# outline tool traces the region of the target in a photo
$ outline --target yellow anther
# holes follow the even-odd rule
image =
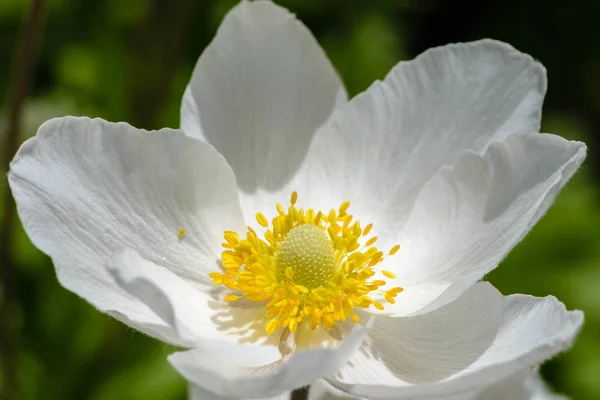
[[[237,245],[239,242],[239,237],[234,233],[226,233],[224,236],[225,241],[230,244]]]
[[[339,208],[339,214],[341,215],[345,215],[348,208],[349,208],[351,202],[347,201],[343,203],[342,204]]]
[[[283,207],[280,203],[277,203],[276,208],[278,212],[280,215],[284,215],[285,213],[285,211]]]
[[[371,290],[371,289],[368,288],[367,285],[366,285],[355,286],[357,287],[355,289],[357,293],[362,294],[366,294],[370,292]],[[375,285],[375,288],[373,290],[376,290],[377,287]]]
[[[288,327],[291,332],[295,332],[297,328],[297,322],[295,318],[294,318],[290,320]]]
[[[360,317],[358,315],[354,314],[352,315],[352,319],[355,323],[359,323],[360,321]]]
[[[240,296],[234,295],[228,295],[224,297],[224,300],[227,302],[232,302],[237,300],[241,297]]]
[[[373,237],[366,242],[365,246],[368,247],[374,244],[377,240],[378,239],[376,235],[375,237]]]
[[[297,203],[298,195],[296,191],[293,191],[291,195],[290,202],[293,206],[294,205]]]
[[[371,223],[369,223],[364,229],[362,235],[364,236],[368,235],[372,228],[373,224]]]
[[[323,218],[323,213],[320,211],[319,210],[316,216],[315,215],[314,225],[320,226],[321,221]]]
[[[187,230],[186,228],[182,228],[178,230],[178,235],[179,239],[182,239],[184,237]]]
[[[335,320],[333,318],[330,314],[327,314],[323,316],[323,318],[326,323],[326,328],[330,328],[331,327],[335,324]]]
[[[239,264],[236,261],[232,260],[223,260],[222,262],[222,266],[225,268],[239,268]]]
[[[381,270],[382,274],[388,278],[393,279],[397,278],[395,274],[391,272],[386,270]]]
[[[256,219],[259,224],[263,227],[268,227],[268,222],[266,218],[263,214],[259,212],[259,213],[256,214]]]
[[[384,310],[384,306],[380,303],[376,301],[375,301],[372,303],[374,307],[380,310]]]
[[[269,335],[273,334],[277,328],[279,324],[278,321],[279,323],[278,319],[273,319],[267,324],[266,329],[266,333]]]
[[[365,296],[361,296],[361,306],[366,307],[370,306],[373,302],[373,300],[369,297]]]
[[[285,307],[288,303],[288,300],[284,299],[285,300],[282,300],[276,303],[275,306],[281,308]]]
[[[309,292],[308,288],[304,287],[306,286],[299,285],[295,285],[295,288],[299,291],[304,294],[308,294]]]
[[[327,219],[331,224],[335,223],[337,217],[336,213],[334,209],[331,209],[328,214]]]
[[[400,245],[396,245],[394,246],[393,246],[391,250],[390,249],[389,254],[390,256],[395,254],[400,248]]]

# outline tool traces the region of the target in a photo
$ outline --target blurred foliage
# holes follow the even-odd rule
[[[351,95],[364,90],[375,79],[380,79],[398,60],[409,59],[431,46],[486,37],[501,39],[541,60],[548,70],[550,84],[544,112],[544,131],[588,142],[591,153],[583,169],[564,190],[549,213],[488,278],[505,293],[523,292],[538,295],[554,294],[570,308],[583,309],[586,314],[586,325],[571,351],[548,362],[542,369],[552,386],[576,399],[600,399],[600,229],[599,159],[595,154],[600,126],[600,50],[597,40],[597,18],[600,13],[600,2],[577,0],[566,3],[558,0],[422,1],[287,0],[280,3],[294,11],[316,35],[342,76]],[[33,135],[43,120],[67,114],[97,116],[113,121],[124,120],[142,128],[178,127],[180,100],[195,61],[214,34],[221,19],[236,1],[152,0],[47,0],[45,21],[35,76],[24,113],[23,137]],[[21,399],[185,399],[185,382],[168,366],[165,357],[172,349],[140,334],[103,315],[58,284],[50,260],[35,249],[19,227],[13,251],[16,273],[8,315],[1,316],[13,329],[19,352],[17,365],[0,365],[0,369],[15,369]],[[0,87],[7,88],[10,83],[10,60],[28,4],[27,0],[0,0]],[[5,132],[5,121],[0,118],[0,131]]]

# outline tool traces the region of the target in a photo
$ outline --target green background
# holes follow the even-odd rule
[[[411,58],[430,46],[489,37],[504,40],[539,60],[548,68],[549,89],[544,108],[543,131],[586,141],[590,147],[588,160],[539,224],[488,279],[506,294],[519,292],[543,296],[553,293],[571,309],[585,310],[586,324],[573,349],[545,364],[542,371],[554,388],[576,399],[599,399],[600,393],[600,197],[598,182],[597,134],[600,130],[600,47],[597,34],[600,1],[396,1],[288,0],[280,3],[293,11],[315,34],[343,78],[351,96],[367,88],[374,79],[382,78],[397,61]],[[213,36],[222,17],[236,2],[232,1],[162,0],[46,0],[37,60],[23,114],[22,140],[31,135],[45,119],[69,114],[101,117],[113,121],[123,120],[143,128],[178,127],[180,99],[196,59]],[[172,349],[144,336],[102,314],[58,284],[50,260],[33,247],[17,223],[10,254],[3,255],[2,268],[14,271],[10,281],[2,280],[3,324],[0,391],[5,398],[33,399],[185,399],[185,384],[164,360]],[[8,92],[11,82],[11,68],[22,21],[30,4],[23,0],[0,0],[0,86]],[[3,102],[0,117],[0,144],[5,142],[7,100]],[[4,180],[0,188],[7,190]]]

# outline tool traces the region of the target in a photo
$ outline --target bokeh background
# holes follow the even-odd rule
[[[586,311],[586,325],[572,350],[546,363],[541,370],[553,387],[575,399],[600,399],[600,159],[597,155],[600,121],[600,49],[598,25],[600,2],[593,0],[487,0],[416,0],[410,1],[282,0],[314,33],[340,73],[351,95],[366,89],[373,80],[383,77],[396,62],[412,58],[430,46],[489,37],[504,40],[539,60],[548,68],[549,89],[544,108],[543,130],[589,143],[588,161],[558,198],[548,214],[488,279],[506,293],[522,292],[541,296],[554,294],[570,308]],[[17,146],[48,118],[70,114],[100,117],[114,121],[124,120],[142,128],[178,127],[180,98],[197,58],[212,37],[224,15],[237,1],[179,0],[34,0],[41,4],[38,28],[29,29],[31,74],[27,85],[22,84],[28,72],[17,56],[18,41],[27,31],[22,28],[33,3],[26,0],[0,0],[0,88],[6,89],[0,116],[0,153],[3,173]],[[0,394],[7,399],[185,399],[185,385],[164,359],[171,349],[132,330],[102,314],[58,284],[50,260],[31,245],[15,217],[11,196],[4,196],[0,208],[1,287],[0,292]],[[1,180],[0,189],[7,192],[6,180]]]

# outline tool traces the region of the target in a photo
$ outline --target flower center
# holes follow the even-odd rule
[[[236,232],[226,231],[224,237],[222,260],[223,272],[213,272],[209,274],[215,285],[223,285],[232,290],[232,294],[225,296],[225,301],[235,301],[241,298],[265,304],[265,317],[271,320],[266,325],[266,334],[272,334],[280,327],[294,332],[302,321],[308,321],[313,331],[320,325],[328,330],[350,317],[356,324],[361,320],[353,311],[354,307],[368,308],[372,306],[383,311],[384,307],[374,296],[378,294],[389,303],[395,303],[395,298],[403,289],[399,287],[383,290],[387,282],[381,278],[395,279],[395,275],[391,271],[379,270],[375,267],[383,261],[383,253],[373,246],[378,237],[367,238],[372,228],[372,223],[363,227],[347,212],[350,202],[343,203],[338,210],[332,209],[327,214],[311,209],[296,208],[297,193],[293,192],[287,212],[281,204],[277,204],[277,214],[270,223],[262,213],[256,214],[256,220],[265,230],[262,240],[250,226],[244,240]],[[396,245],[388,251],[390,256],[397,252],[401,246]]]
[[[327,235],[322,229],[315,225],[307,224],[293,228],[289,231],[281,244],[275,259],[275,267],[280,279],[283,280],[287,268],[291,269],[294,283],[304,286],[309,289],[313,289],[322,286],[326,286],[333,275],[336,265],[336,259],[332,244]]]

